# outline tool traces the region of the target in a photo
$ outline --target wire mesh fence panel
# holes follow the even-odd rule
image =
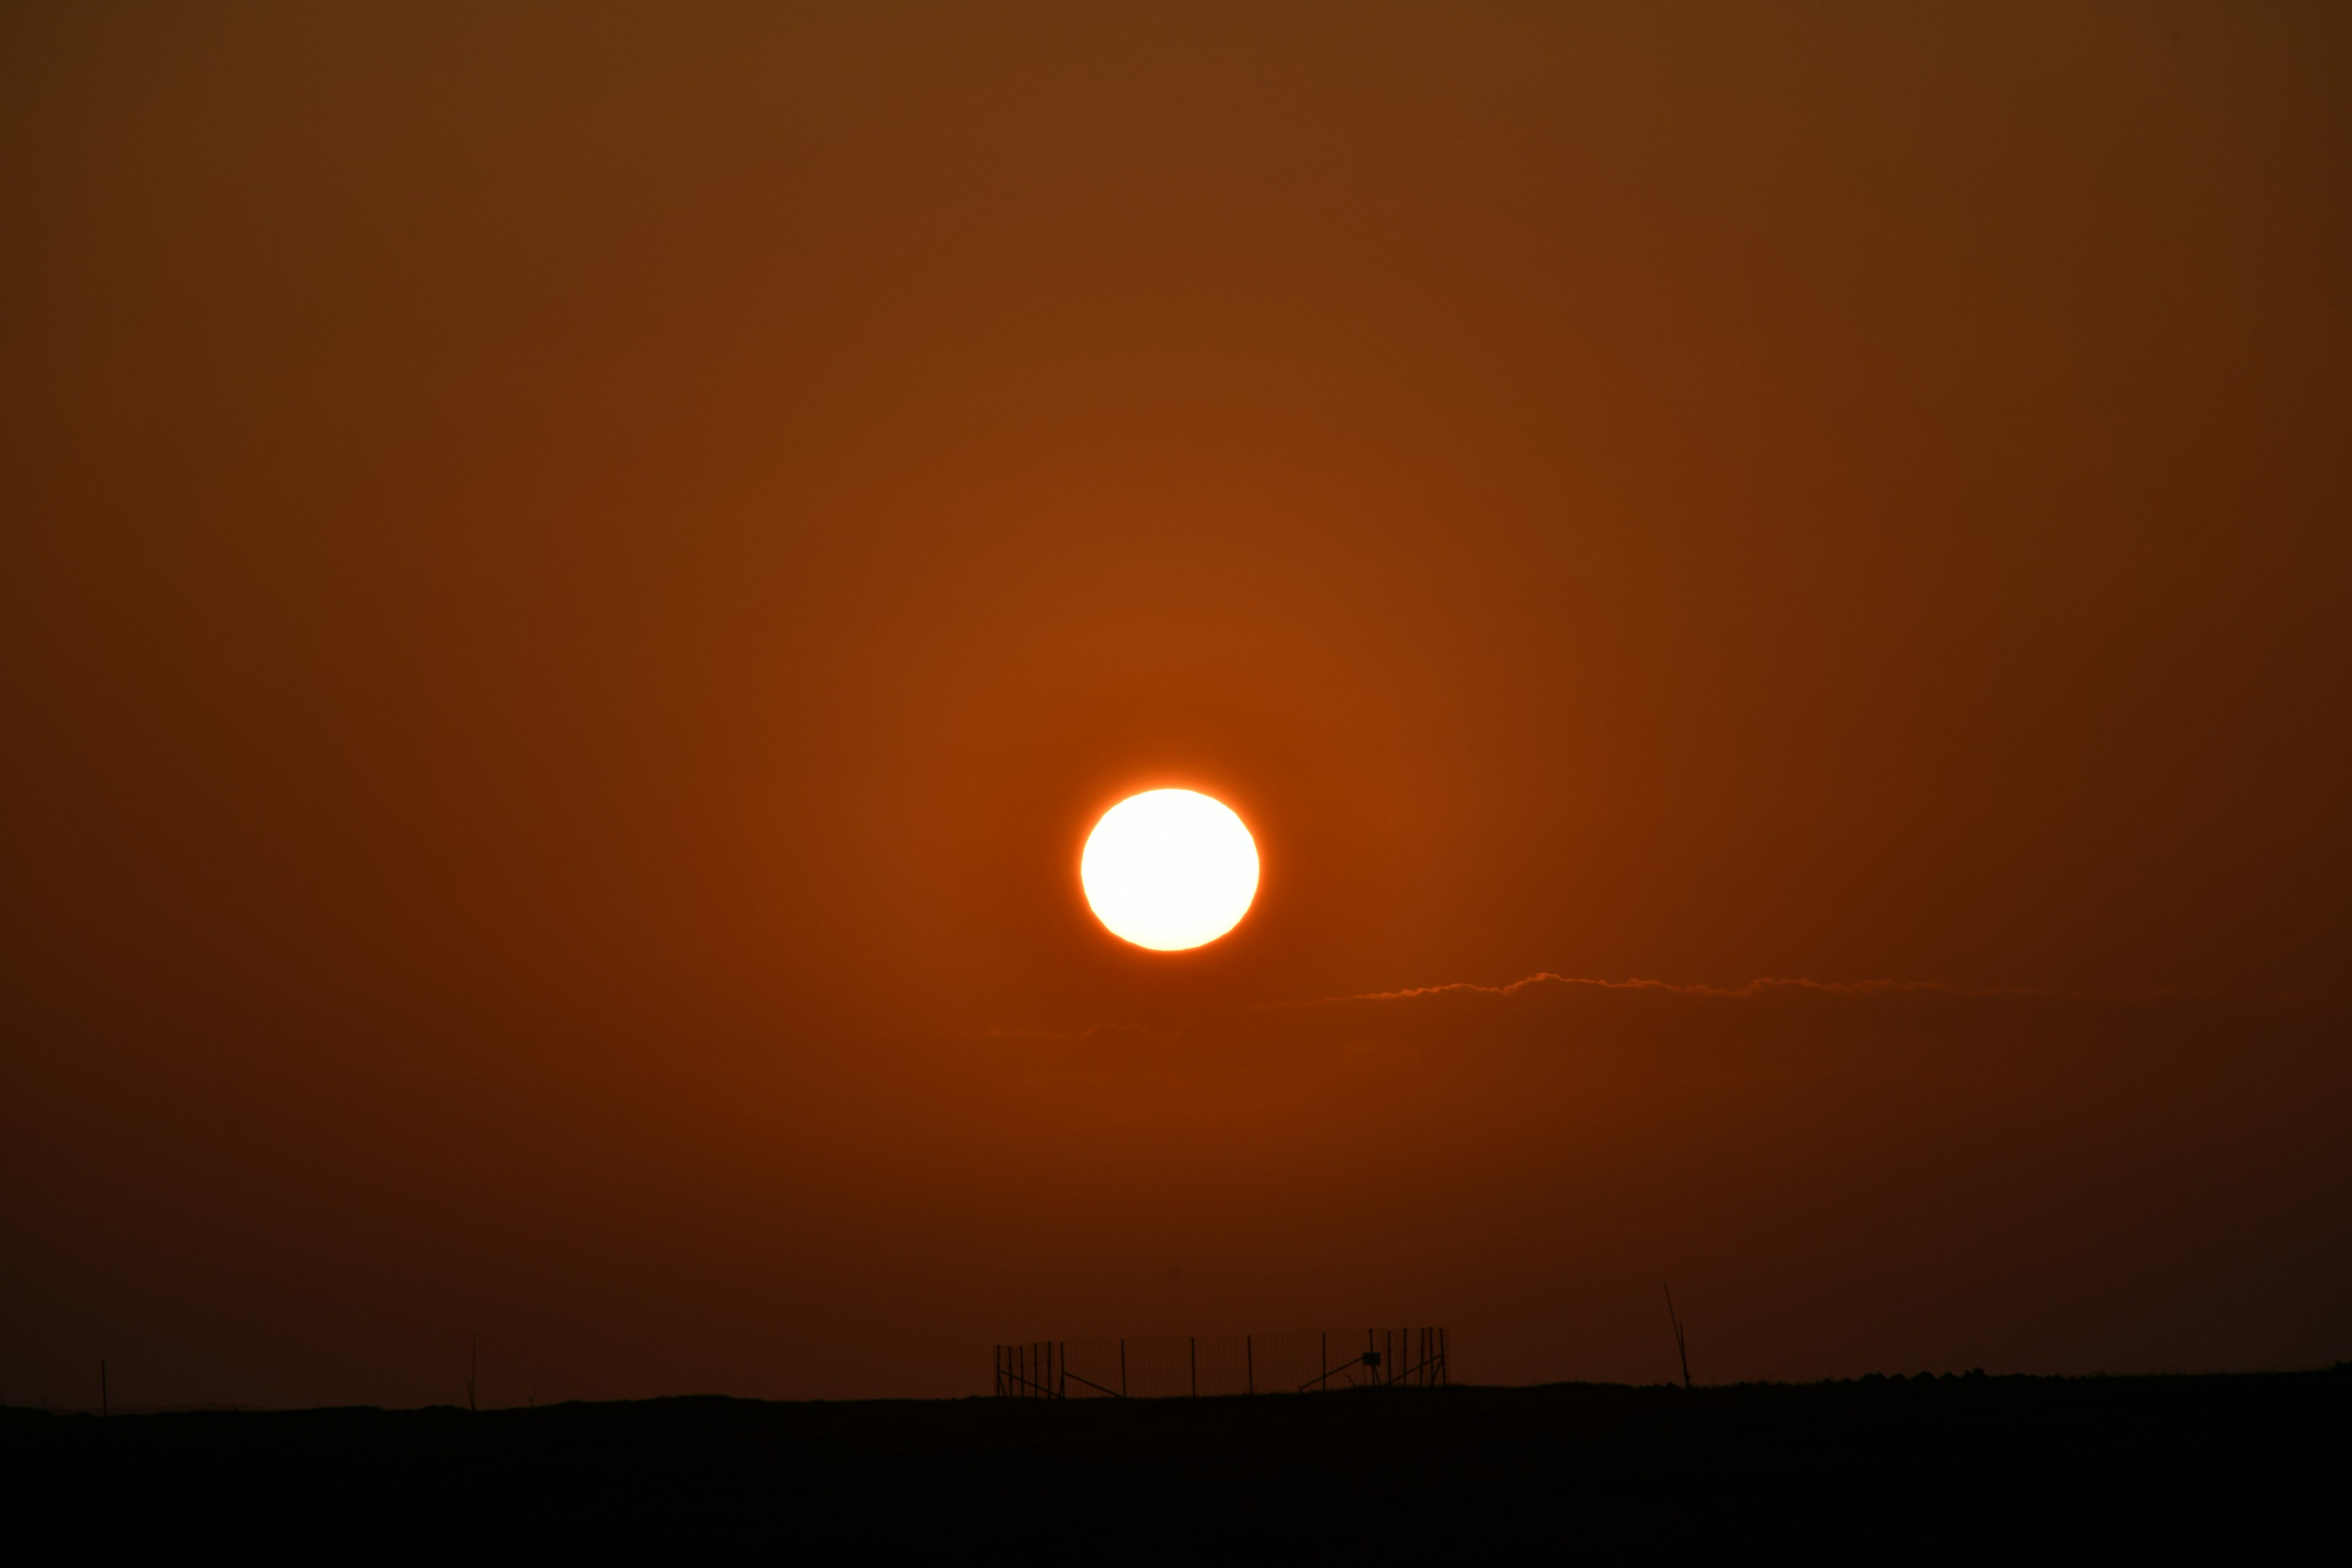
[[[1424,1328],[1335,1331],[1318,1331],[1040,1342],[996,1347],[995,1392],[1015,1397],[1084,1398],[1221,1396],[1332,1391],[1345,1388],[1396,1385],[1437,1386],[1446,1383],[1445,1330]]]

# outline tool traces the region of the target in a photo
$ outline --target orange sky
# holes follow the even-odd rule
[[[128,1403],[446,1400],[477,1331],[493,1401],[709,1390],[781,1395],[976,1391],[992,1339],[1444,1321],[1472,1377],[1664,1377],[1670,1277],[1701,1376],[2303,1364],[2352,1356],[2351,1008],[2352,24],[2331,6],[1327,7],[15,9],[0,20],[0,1400],[85,1403],[105,1355]],[[1192,955],[1125,949],[1087,915],[1075,861],[1093,816],[1129,791],[1202,787],[1248,819],[1265,859],[1259,904],[1233,937]]]

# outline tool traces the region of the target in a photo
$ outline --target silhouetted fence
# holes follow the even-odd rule
[[[1334,1333],[1318,1331],[1043,1342],[994,1346],[994,1392],[997,1396],[1038,1398],[1172,1397],[1320,1392],[1347,1387],[1441,1386],[1447,1383],[1447,1331],[1440,1327]]]

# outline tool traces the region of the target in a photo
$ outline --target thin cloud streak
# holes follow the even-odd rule
[[[2098,993],[2017,986],[1969,987],[1941,981],[1879,979],[1828,982],[1802,977],[1760,976],[1736,986],[1672,982],[1636,977],[1614,980],[1544,971],[1499,985],[1470,982],[1449,982],[1390,990],[1254,1004],[1233,1016],[1298,1011],[1364,1003],[1403,1002],[1446,996],[1512,997],[1536,988],[1556,986],[1597,992],[1739,1001],[1792,993],[1833,997],[1933,997],[1961,1001],[2042,1001],[2062,1004],[2123,1005],[2168,1002],[2222,1002],[2227,998],[2179,988],[2124,993]],[[1125,1036],[1160,1041],[1177,1039],[1213,1025],[1214,1020],[1200,1020],[1162,1030],[1137,1023],[1101,1021],[1077,1030],[992,1026],[978,1031],[978,1037],[991,1040],[1079,1042],[1107,1036]],[[2312,997],[2272,997],[2278,1002],[2312,1001]]]
[[[1634,978],[1619,981],[1540,972],[1502,985],[1454,982],[1388,991],[1327,996],[1303,1002],[1264,1005],[1269,1007],[1312,1007],[1360,1002],[1399,1001],[1455,994],[1510,996],[1534,985],[1553,984],[1625,992],[1646,992],[1729,999],[1753,998],[1781,989],[1839,995],[1927,994],[1968,998],[2032,998],[2074,1002],[2136,1002],[2192,999],[2203,994],[2173,989],[2122,994],[2089,994],[2030,987],[1964,987],[1945,982],[1878,979],[1851,982],[1822,981],[1799,977],[1764,976],[1732,987]]]

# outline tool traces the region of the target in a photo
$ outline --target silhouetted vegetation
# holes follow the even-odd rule
[[[2334,1528],[2352,1405],[2352,1373],[2135,1378],[1889,1377],[1811,1385],[1401,1389],[1277,1398],[1045,1403],[989,1400],[783,1404],[700,1397],[496,1411],[356,1409],[92,1417],[0,1410],[0,1455],[12,1544],[100,1546],[140,1536],[338,1550],[369,1544],[721,1540],[826,1548],[914,1548],[957,1555],[1211,1556],[1552,1549],[1638,1553],[1757,1538],[1900,1550],[2204,1542],[2241,1553]]]

